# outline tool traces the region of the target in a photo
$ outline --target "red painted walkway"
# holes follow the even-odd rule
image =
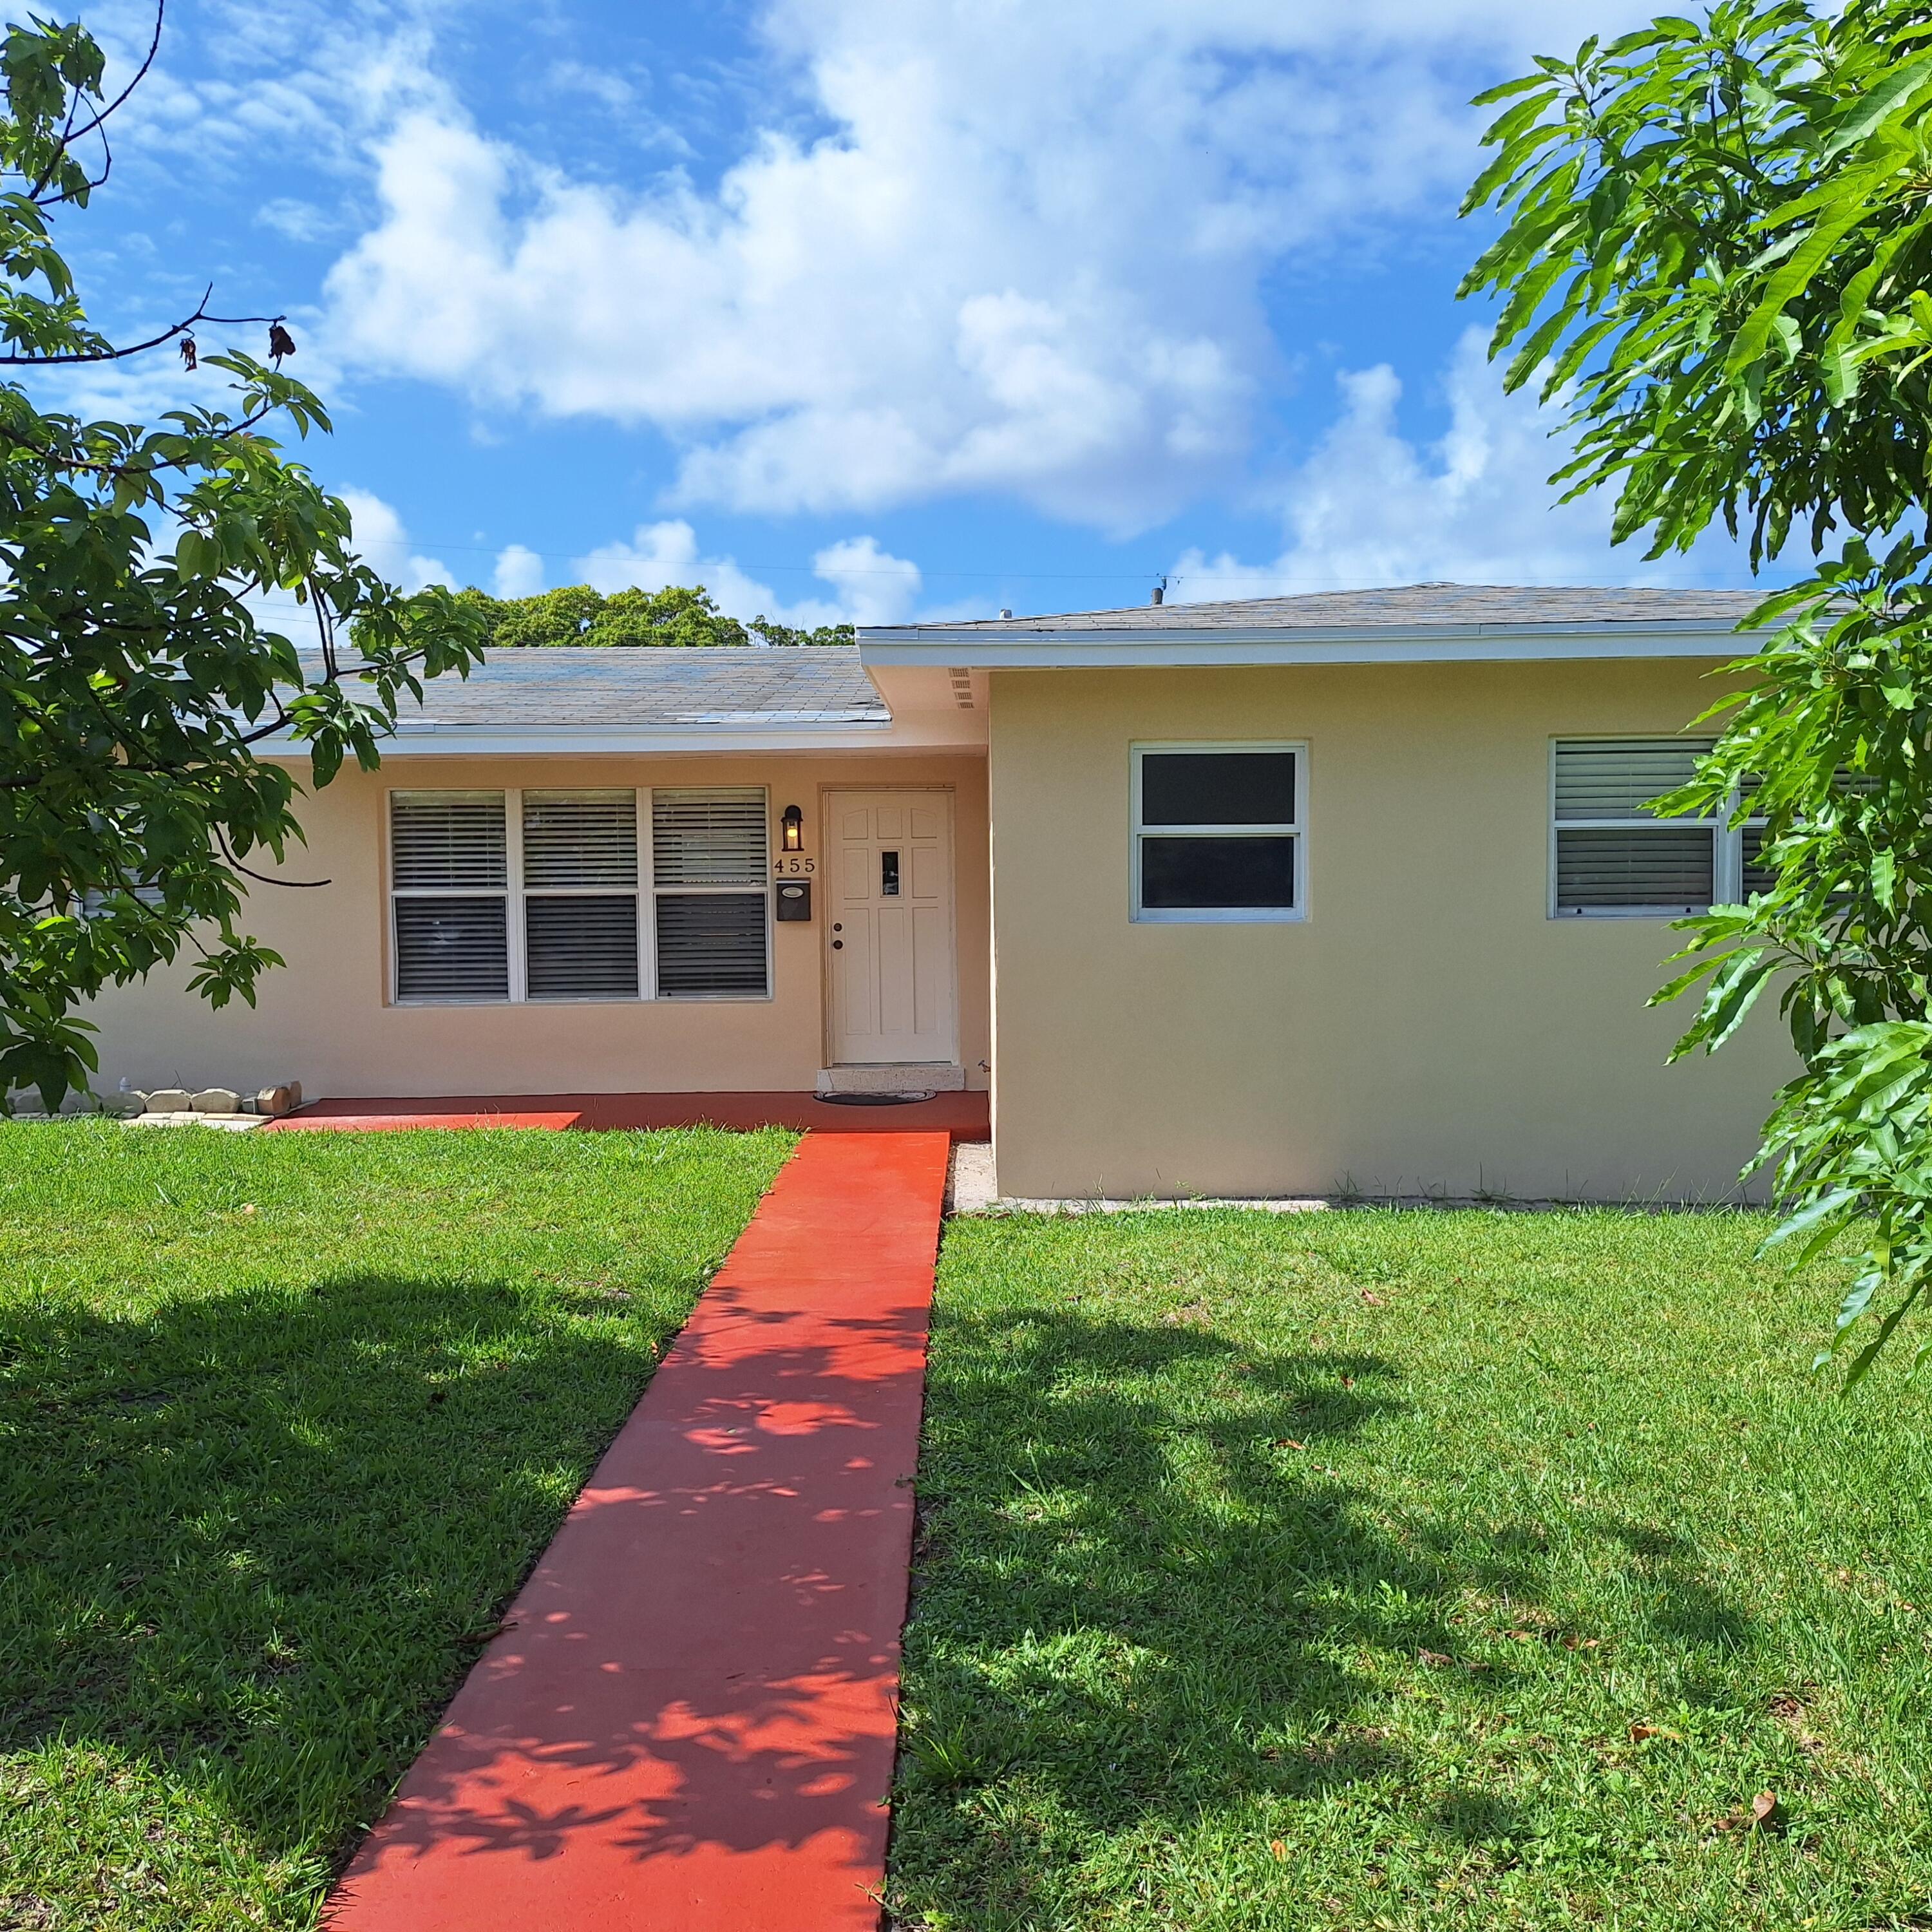
[[[767,1125],[842,1133],[899,1133],[932,1129],[945,1131],[956,1141],[986,1141],[990,1138],[989,1095],[981,1091],[938,1093],[929,1100],[890,1107],[856,1107],[828,1104],[810,1094],[795,1092],[578,1094],[328,1100],[270,1123],[272,1130],[384,1130],[430,1127],[512,1126],[562,1130],[653,1129],[705,1125],[743,1130]]]
[[[766,1198],[465,1684],[389,1811],[351,1865],[324,1919],[332,1932],[872,1932],[878,1924],[926,1334],[950,1136],[938,1133],[810,1134]]]

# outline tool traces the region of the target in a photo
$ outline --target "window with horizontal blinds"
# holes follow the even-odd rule
[[[526,791],[521,799],[521,853],[524,906],[525,996],[530,1000],[637,999],[640,994],[638,920],[638,799],[634,789]]]
[[[525,889],[635,890],[638,878],[638,796],[634,789],[527,792],[522,794],[522,854]]]
[[[1720,864],[1735,862],[1735,842],[1720,818],[1660,819],[1649,809],[1653,800],[1689,782],[1708,741],[1622,738],[1558,741],[1553,747],[1554,909],[1559,914],[1682,914],[1705,910],[1720,896]]]
[[[653,881],[659,888],[766,884],[769,862],[768,808],[762,789],[660,789],[652,793]]]
[[[1711,829],[1664,827],[1636,831],[1565,828],[1558,836],[1558,904],[1567,911],[1639,909],[1685,913],[1707,908],[1715,896],[1715,839]]]
[[[525,904],[527,997],[531,1000],[635,999],[640,992],[637,896],[552,894],[530,896]]]
[[[394,936],[398,998],[405,1000],[505,1000],[508,997],[506,898],[503,895],[470,896],[453,894],[435,896],[398,896],[394,901]]]
[[[96,918],[104,915],[117,893],[124,892],[134,900],[148,908],[158,908],[164,902],[164,889],[157,883],[138,883],[130,887],[114,888],[88,887],[80,895],[80,910],[83,917]]]
[[[392,879],[395,890],[459,890],[504,886],[507,884],[506,804],[502,792],[400,790],[391,793]]]
[[[508,833],[506,796],[502,792],[399,790],[389,794],[393,939],[397,998],[401,1000],[501,1000],[509,997]]]
[[[658,788],[652,793],[651,814],[656,993],[664,998],[760,998],[770,992],[769,806],[762,788]]]
[[[400,790],[390,794],[392,917],[395,997],[402,1001],[548,1001],[767,997],[770,992],[768,802],[762,789],[675,788],[650,791],[606,788],[520,791]]]
[[[659,892],[656,897],[656,943],[658,992],[662,998],[760,997],[768,992],[767,899],[765,893]]]
[[[1556,815],[1558,821],[1654,820],[1648,808],[1652,801],[1690,781],[1697,758],[1711,748],[1710,742],[1670,739],[1660,740],[1639,739],[1559,741],[1556,747],[1555,777]]]

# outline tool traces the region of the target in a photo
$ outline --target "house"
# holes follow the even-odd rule
[[[290,962],[263,980],[259,1008],[212,1012],[162,974],[98,1003],[104,1083],[302,1078],[310,1094],[370,1096],[991,1087],[998,1186],[1018,1196],[1494,1191],[1523,1197],[1710,1198],[1730,1193],[1791,1055],[1769,1013],[1714,1060],[1664,1064],[1687,1010],[1646,1010],[1681,916],[1753,883],[1756,833],[1717,820],[1660,823],[1642,806],[1684,775],[1754,592],[1430,586],[862,631],[855,649],[500,650],[467,681],[438,680],[370,775],[349,772],[301,807],[308,839],[283,869],[306,890],[257,889],[248,927]]]

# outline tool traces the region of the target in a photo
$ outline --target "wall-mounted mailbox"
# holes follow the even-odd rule
[[[779,883],[776,892],[776,918],[779,922],[810,921],[812,916],[812,889],[810,882],[788,880]]]

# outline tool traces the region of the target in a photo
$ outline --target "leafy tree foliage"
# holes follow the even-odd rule
[[[705,587],[668,586],[652,592],[630,587],[607,596],[586,585],[577,584],[518,599],[496,599],[473,587],[457,592],[458,602],[478,614],[488,643],[502,646],[543,646],[562,645],[693,646],[761,644],[788,646],[850,644],[854,633],[849,625],[795,629],[760,615],[746,626],[721,612]]]
[[[321,403],[280,367],[296,347],[281,319],[194,313],[144,340],[118,347],[89,322],[52,231],[56,219],[82,210],[106,174],[105,125],[130,91],[105,98],[100,50],[80,26],[38,21],[9,28],[0,46],[0,1094],[33,1085],[55,1102],[95,1064],[81,1002],[189,951],[194,985],[215,1004],[253,996],[256,977],[279,960],[237,926],[251,854],[280,857],[298,834],[294,776],[256,754],[266,739],[295,740],[308,753],[311,784],[326,785],[347,757],[372,766],[402,693],[419,694],[421,677],[467,668],[482,639],[476,617],[442,590],[401,596],[355,553],[350,514],[263,430],[272,416],[302,436],[329,428]],[[146,352],[175,356],[232,400],[169,412],[158,427],[83,420],[40,406],[45,370],[122,360]],[[254,614],[261,595],[277,592],[300,610],[305,650]],[[201,338],[244,327],[266,344],[266,361],[234,347],[206,354]]]
[[[1558,473],[1574,493],[1613,485],[1618,538],[1647,535],[1652,556],[1687,548],[1714,523],[1748,537],[1754,566],[1776,558],[1797,536],[1818,564],[1755,614],[1736,692],[1706,714],[1722,730],[1692,784],[1654,808],[1762,818],[1771,890],[1690,921],[1690,968],[1657,998],[1702,992],[1699,1010],[1678,1052],[1720,1048],[1768,988],[1775,988],[1803,1069],[1779,1096],[1764,1142],[1790,1213],[1776,1236],[1804,1257],[1858,1229],[1864,1253],[1838,1328],[1855,1382],[1932,1282],[1932,548],[1926,537],[1932,416],[1932,12],[1919,0],[1726,0],[1700,21],[1670,16],[1607,44],[1597,40],[1480,98],[1503,108],[1486,137],[1497,152],[1466,204],[1502,210],[1507,221],[1464,285],[1501,298],[1493,350],[1510,352],[1509,386],[1538,382],[1575,436],[1575,456]]]

